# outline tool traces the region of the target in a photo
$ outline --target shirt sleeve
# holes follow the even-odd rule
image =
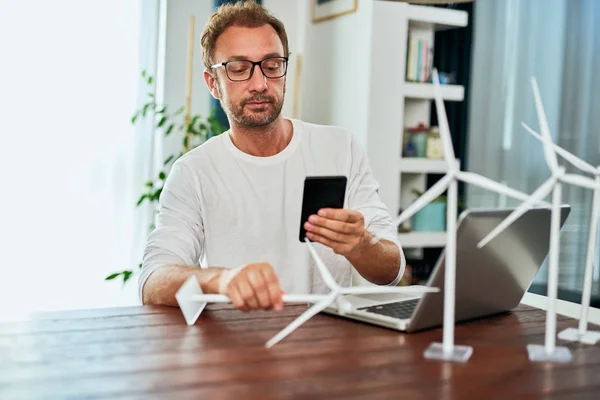
[[[141,301],[143,287],[150,274],[160,267],[167,265],[197,265],[203,252],[204,242],[204,232],[200,198],[198,191],[199,186],[198,177],[184,164],[179,159],[173,166],[167,177],[159,199],[159,209],[154,230],[149,235],[144,252],[142,269],[138,281],[139,296]]]
[[[393,225],[393,220],[389,210],[379,197],[379,185],[372,174],[368,160],[365,153],[353,138],[351,144],[352,163],[351,172],[351,176],[349,180],[348,199],[348,208],[359,211],[364,217],[366,229],[377,238],[387,240],[397,245],[400,253],[400,266],[398,274],[394,280],[387,285],[392,286],[396,286],[400,281],[404,273],[406,262],[403,250],[398,238],[397,227]]]

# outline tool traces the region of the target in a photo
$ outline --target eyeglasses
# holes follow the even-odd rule
[[[232,81],[237,82],[249,80],[252,76],[256,65],[258,65],[265,77],[272,79],[280,78],[286,75],[287,69],[288,57],[271,57],[255,62],[247,60],[235,60],[216,64],[211,66],[211,69],[215,69],[220,67],[224,67],[228,78]]]

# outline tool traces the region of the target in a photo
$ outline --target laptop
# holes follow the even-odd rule
[[[529,210],[502,233],[480,250],[476,244],[513,211],[513,209],[489,210],[467,210],[462,213],[457,224],[457,261],[456,265],[455,320],[459,322],[506,312],[517,307],[541,266],[549,251],[549,244],[551,213],[550,208],[535,208]],[[401,331],[412,332],[443,325],[445,256],[442,252],[425,286],[441,288],[439,292],[419,295],[392,294],[350,295],[344,297],[352,306],[353,311],[342,314],[334,307],[329,307],[323,312]],[[570,213],[570,205],[561,206],[561,228]]]

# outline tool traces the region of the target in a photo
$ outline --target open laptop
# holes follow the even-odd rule
[[[456,265],[455,318],[457,322],[496,314],[508,311],[516,307],[520,302],[547,255],[549,250],[551,212],[550,208],[535,208],[528,211],[497,237],[481,249],[477,248],[477,243],[514,210],[510,209],[496,210],[468,210],[462,213],[457,224],[457,261]],[[329,307],[323,312],[403,331],[412,332],[442,325],[443,317],[445,256],[443,251],[426,285],[440,288],[440,292],[417,295],[389,294],[361,295],[351,295],[343,297],[352,304],[352,312],[341,315],[335,307]],[[561,208],[561,228],[570,213],[570,206],[566,205]]]

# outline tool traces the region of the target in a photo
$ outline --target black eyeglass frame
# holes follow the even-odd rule
[[[231,81],[236,82],[241,82],[249,80],[252,78],[256,66],[259,67],[263,75],[264,76],[269,79],[278,79],[286,76],[289,62],[289,57],[276,56],[274,57],[268,57],[262,60],[256,62],[248,60],[232,60],[212,65],[210,69],[215,69],[220,67],[224,67],[227,76]],[[227,69],[227,64],[234,62],[239,62],[241,61],[248,62],[252,64],[249,77],[245,79],[240,80],[231,78]],[[285,63],[283,74],[277,77],[272,77],[266,75],[262,67],[262,63],[268,60],[272,60],[273,59],[284,59]]]

